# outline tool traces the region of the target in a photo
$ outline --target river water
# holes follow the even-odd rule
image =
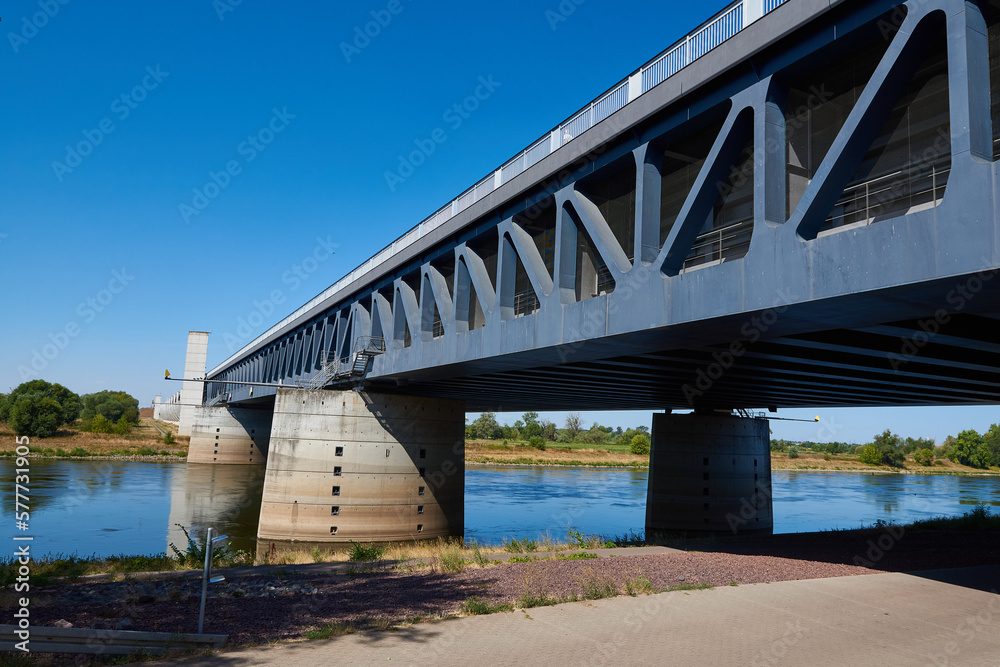
[[[94,555],[149,554],[167,551],[171,541],[183,550],[187,543],[177,524],[194,529],[201,536],[209,525],[230,536],[234,547],[253,551],[264,475],[264,466],[219,466],[158,463],[72,460],[31,460],[29,501],[34,554]],[[565,538],[568,528],[610,536],[643,530],[647,471],[560,467],[468,467],[466,474],[465,538],[495,544],[505,537]],[[774,471],[772,480],[775,533],[786,533],[857,527],[883,520],[903,523],[925,517],[962,514],[978,503],[1000,507],[1000,477],[888,475],[835,472]],[[8,458],[0,465],[7,481],[0,488],[8,534],[15,533],[12,512],[14,505],[13,462]]]

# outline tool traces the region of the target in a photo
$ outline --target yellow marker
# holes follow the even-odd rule
[[[165,370],[165,379],[169,379],[170,373],[170,371],[169,370]]]
[[[820,421],[820,417],[818,416],[816,416],[814,420],[815,422],[819,422]]]

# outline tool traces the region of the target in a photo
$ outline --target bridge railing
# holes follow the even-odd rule
[[[736,0],[655,58],[515,156],[444,207],[413,228],[263,334],[207,374],[212,376],[240,356],[244,350],[253,348],[297,318],[377,267],[431,231],[571,141],[592,127],[672,76],[691,63],[716,48],[751,24],[789,0]]]

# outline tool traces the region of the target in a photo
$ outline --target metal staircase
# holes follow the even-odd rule
[[[366,375],[370,359],[385,352],[385,342],[383,337],[362,336],[357,339],[349,356],[342,358],[337,357],[336,353],[330,353],[324,356],[319,372],[311,378],[296,382],[296,386],[306,389],[321,389],[333,382],[359,379]]]

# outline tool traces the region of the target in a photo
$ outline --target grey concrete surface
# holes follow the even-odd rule
[[[998,665],[1000,657],[1000,566],[911,574],[896,573],[752,585],[565,604],[557,606],[420,624],[392,632],[361,633],[328,640],[304,641],[188,659],[184,665],[227,666],[272,665],[554,665],[840,665]]]

